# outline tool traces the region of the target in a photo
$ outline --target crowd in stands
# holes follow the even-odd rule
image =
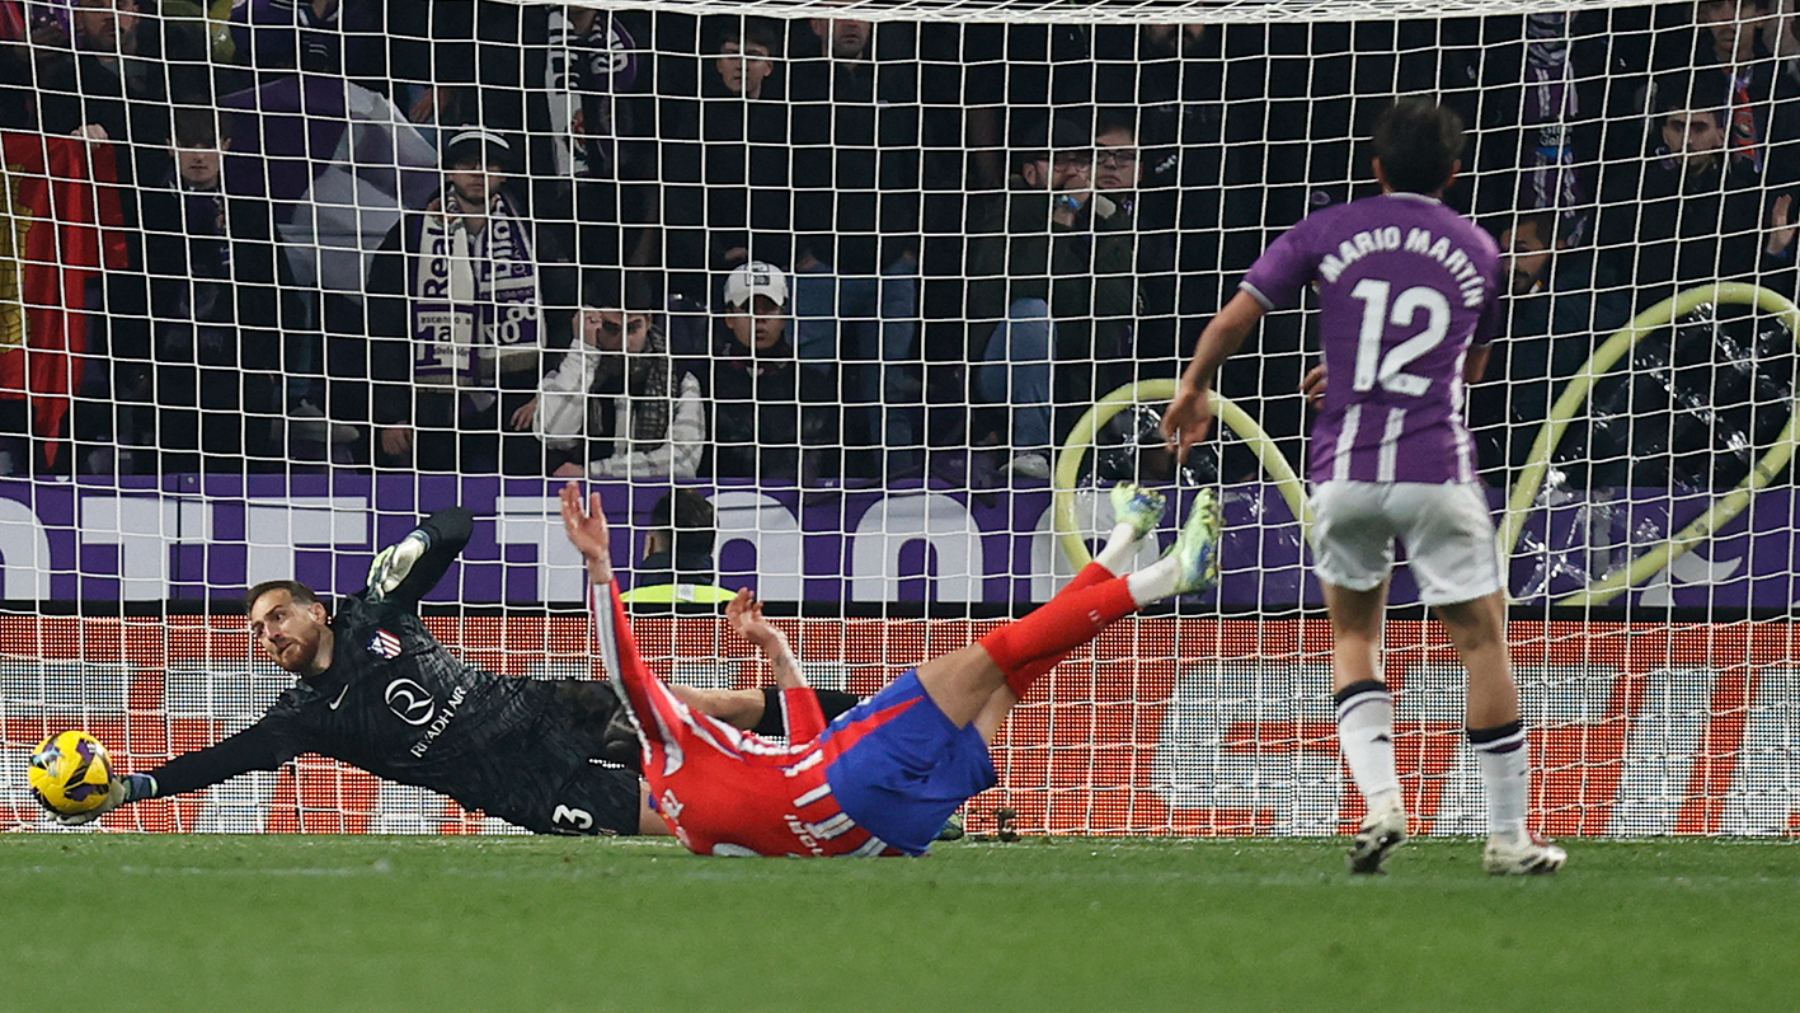
[[[0,472],[158,473],[356,467],[502,475],[848,481],[930,476],[979,489],[1043,479],[1077,414],[1120,383],[1173,376],[1201,326],[1269,241],[1313,209],[1373,192],[1361,136],[1395,94],[1436,94],[1470,125],[1463,175],[1445,199],[1490,227],[1509,256],[1510,335],[1470,406],[1494,481],[1519,464],[1555,396],[1604,339],[1643,308],[1697,283],[1743,279],[1794,296],[1800,124],[1800,33],[1776,0],[1706,0],[1571,14],[1296,25],[911,23],[686,15],[470,0],[0,0],[0,128],[82,138],[115,158],[132,263],[95,285],[89,357],[69,426],[75,452],[46,460],[43,432],[0,436]],[[1680,407],[1670,373],[1714,364],[1720,343],[1670,340],[1662,358],[1602,383],[1564,455],[1592,461],[1584,480],[1610,486],[1645,480],[1638,438]],[[1276,314],[1221,385],[1294,455],[1307,422],[1298,382],[1314,359],[1304,314]],[[1791,367],[1761,363],[1748,404],[1791,398]],[[1226,451],[1208,463],[1228,480],[1257,472]]]

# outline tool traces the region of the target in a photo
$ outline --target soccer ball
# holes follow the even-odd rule
[[[71,730],[51,736],[39,744],[30,758],[27,779],[33,794],[48,807],[63,815],[74,815],[94,810],[106,802],[112,778],[110,761],[105,748],[98,739],[83,731]]]

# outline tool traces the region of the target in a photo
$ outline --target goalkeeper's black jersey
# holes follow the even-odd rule
[[[617,704],[609,686],[600,681],[547,681],[499,675],[461,661],[429,633],[416,613],[416,597],[435,583],[468,539],[468,520],[438,514],[419,529],[431,538],[430,546],[398,590],[385,596],[373,588],[343,600],[332,624],[334,647],[330,668],[287,689],[256,724],[212,747],[179,757],[154,772],[159,796],[198,789],[247,770],[272,769],[306,751],[336,758],[395,782],[426,787],[537,833],[568,829],[551,824],[558,793],[573,777],[593,775],[606,722]],[[635,798],[636,774],[617,769],[616,775]],[[606,828],[635,833],[635,827]]]

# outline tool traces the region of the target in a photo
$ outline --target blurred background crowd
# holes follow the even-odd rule
[[[0,118],[15,176],[21,150],[78,144],[107,190],[107,263],[65,294],[67,414],[35,410],[46,388],[0,366],[0,473],[142,474],[372,468],[521,476],[716,477],[802,484],[927,478],[977,490],[1042,480],[1077,414],[1123,382],[1173,377],[1200,328],[1269,241],[1312,210],[1373,192],[1361,137],[1395,95],[1430,93],[1459,111],[1470,131],[1462,176],[1445,199],[1489,227],[1508,257],[1509,336],[1469,407],[1492,483],[1519,466],[1561,387],[1634,314],[1694,284],[1744,280],[1793,297],[1800,126],[1800,34],[1784,0],[1711,0],[1520,17],[1290,25],[929,23],[686,15],[463,0],[0,0]],[[1721,304],[1646,339],[1587,401],[1560,454],[1564,481],[1608,486],[1734,483],[1790,413],[1794,338],[1766,317]],[[1316,356],[1305,313],[1276,314],[1221,383],[1296,458],[1307,419],[1297,386]],[[1201,478],[1253,479],[1258,466],[1226,445],[1200,462]],[[1114,468],[1168,469],[1133,423],[1109,438],[1145,449],[1113,456]],[[42,319],[0,311],[15,349]],[[30,263],[9,279],[13,304],[33,303]]]

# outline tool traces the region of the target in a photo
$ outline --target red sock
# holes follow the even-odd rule
[[[1067,590],[1019,621],[1006,623],[979,640],[997,666],[1005,673],[1009,687],[1023,699],[1031,684],[1066,653],[1093,640],[1107,625],[1138,610],[1125,579],[1116,577],[1079,590]],[[1049,659],[1051,665],[1035,664]]]
[[[1018,696],[1023,697],[1024,693],[1020,687],[1028,687],[1067,658],[1070,652],[1064,653],[1027,664],[1015,672],[1009,671],[1008,681]],[[1090,562],[1060,591],[1050,601],[1056,600],[1113,578],[1114,574],[1096,562]]]

